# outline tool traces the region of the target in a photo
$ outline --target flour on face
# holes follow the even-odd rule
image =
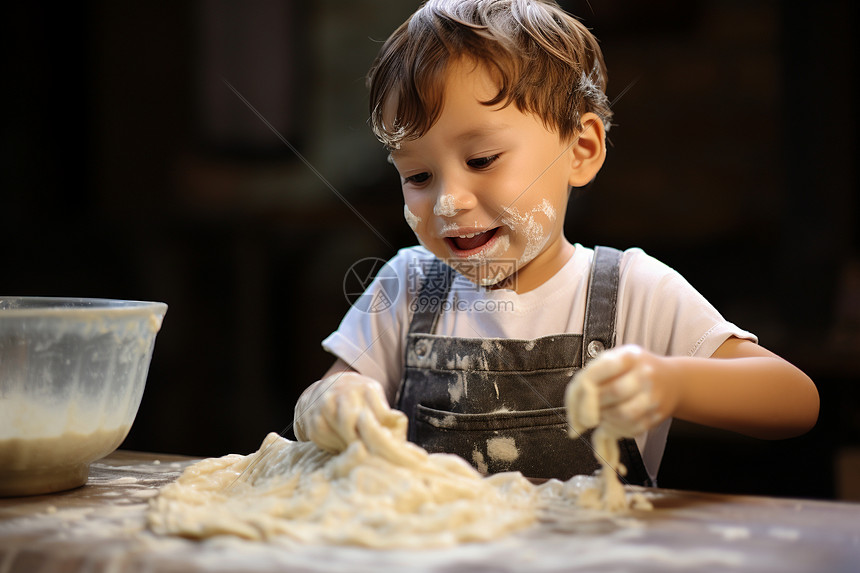
[[[525,238],[526,243],[524,249],[517,262],[519,268],[525,265],[536,257],[544,248],[549,241],[553,228],[553,223],[556,218],[556,211],[546,198],[539,205],[523,214],[514,206],[506,207],[500,220],[514,232]],[[546,224],[541,223],[535,216],[540,214],[547,220]]]
[[[404,217],[406,221],[409,226],[414,232],[417,228],[419,223],[421,222],[421,218],[416,215],[409,209],[408,205],[404,204]]]
[[[444,194],[439,196],[433,210],[434,215],[442,217],[454,217],[459,211],[455,205],[455,196]]]

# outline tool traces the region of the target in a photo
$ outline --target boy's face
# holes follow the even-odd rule
[[[498,86],[483,66],[461,61],[450,65],[446,77],[443,109],[437,122],[419,139],[403,142],[400,148],[391,152],[391,158],[400,175],[405,203],[404,215],[422,245],[472,281],[483,285],[516,286],[517,291],[524,292],[542,284],[560,269],[569,256],[570,246],[561,234],[570,186],[575,183],[575,158],[570,143],[563,141],[536,116],[522,113],[514,105],[489,107],[480,103],[491,99],[498,93]]]

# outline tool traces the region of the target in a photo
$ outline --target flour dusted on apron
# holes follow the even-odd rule
[[[406,342],[404,376],[395,406],[409,417],[408,438],[430,452],[448,452],[462,456],[484,475],[516,470],[531,478],[554,478],[566,480],[575,475],[593,473],[601,467],[589,442],[591,431],[582,434],[579,439],[570,439],[564,400],[566,387],[577,371],[615,341],[615,313],[621,253],[614,249],[597,247],[589,283],[583,334],[559,334],[528,340],[446,337],[433,334],[453,279],[453,271],[437,259],[431,267],[417,299]],[[650,481],[637,446],[632,439],[621,439],[619,461],[627,470],[625,481],[639,485],[649,485]]]

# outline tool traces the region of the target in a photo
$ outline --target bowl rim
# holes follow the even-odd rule
[[[86,314],[95,311],[121,315],[129,314],[150,313],[162,314],[166,313],[168,306],[162,302],[103,298],[39,296],[0,296],[0,320],[4,317],[13,317],[46,316]],[[27,303],[24,307],[15,306],[15,303]]]

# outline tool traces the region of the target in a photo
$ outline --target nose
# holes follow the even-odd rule
[[[453,217],[462,211],[473,208],[477,204],[477,200],[474,194],[466,187],[462,185],[449,184],[443,186],[439,191],[433,210],[435,216]]]

